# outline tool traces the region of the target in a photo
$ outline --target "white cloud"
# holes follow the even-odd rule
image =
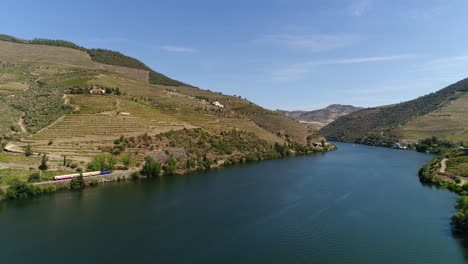
[[[198,50],[194,49],[194,48],[178,46],[161,46],[160,49],[166,51],[170,52],[187,53],[191,53],[198,52]]]
[[[286,81],[290,81],[302,79],[314,69],[314,67],[328,65],[342,65],[353,64],[370,63],[401,60],[410,59],[416,57],[415,55],[407,54],[403,54],[401,55],[382,56],[364,57],[348,58],[340,59],[318,60],[311,61],[300,63],[292,64],[281,68],[275,69],[271,72],[275,80]]]
[[[361,16],[367,12],[368,11],[369,11],[372,5],[372,0],[357,0],[353,2],[350,7],[350,12],[352,16]]]
[[[297,49],[304,50],[312,52],[319,52],[343,47],[348,46],[354,43],[355,37],[348,35],[341,35],[319,34],[306,35],[294,34],[273,34],[271,35],[267,35],[260,38],[260,42],[268,42],[273,44],[287,47],[293,49]]]

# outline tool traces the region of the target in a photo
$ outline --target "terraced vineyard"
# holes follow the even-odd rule
[[[179,121],[161,113],[150,106],[146,106],[142,104],[113,96],[99,95],[71,95],[70,104],[77,107],[79,110],[71,114],[64,116],[51,125],[25,140],[20,146],[25,147],[28,143],[32,145],[35,152],[47,153],[60,156],[67,155],[68,157],[82,160],[93,156],[101,152],[100,148],[111,145],[113,141],[121,135],[128,136],[135,136],[145,133],[154,135],[163,132],[185,128],[193,128],[194,126]]]
[[[17,169],[7,173],[17,175],[22,180],[30,173],[29,168],[37,168],[42,154],[47,154],[51,171],[66,171],[85,170],[91,158],[104,152],[112,153],[119,160],[124,153],[130,153],[140,161],[153,149],[143,145],[132,146],[124,151],[115,151],[115,141],[122,136],[126,138],[153,138],[163,132],[199,128],[214,137],[220,137],[223,132],[249,136],[236,138],[240,146],[258,143],[272,147],[261,150],[268,153],[275,145],[282,149],[286,140],[306,144],[306,138],[314,134],[316,142],[321,142],[322,138],[297,122],[258,106],[244,98],[197,88],[172,79],[156,72],[137,60],[119,53],[106,50],[89,50],[69,42],[44,40],[27,41],[0,35],[0,109],[2,113],[0,120],[0,143],[8,150],[17,154],[5,154],[3,166]],[[30,148],[33,155],[24,160],[19,159]],[[256,150],[251,145],[244,149]],[[215,101],[224,106],[216,106]]]
[[[448,138],[457,141],[468,141],[464,133],[467,131],[468,117],[468,93],[464,92],[459,94],[457,99],[447,102],[446,105],[429,114],[415,118],[406,124],[401,129],[402,137],[406,139],[419,140],[419,139],[434,136],[441,138]]]

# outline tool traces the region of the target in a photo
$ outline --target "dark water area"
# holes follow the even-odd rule
[[[417,176],[418,169],[433,157],[414,152],[338,143],[339,150],[330,153],[262,162],[189,175],[166,178],[140,183],[129,182],[108,184],[78,192],[65,192],[25,201],[0,203],[0,263],[353,263],[425,263],[467,263],[466,252],[460,240],[454,238],[450,230],[450,218],[454,212],[455,194],[421,185]]]

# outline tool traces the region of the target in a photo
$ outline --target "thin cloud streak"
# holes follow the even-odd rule
[[[170,52],[187,53],[192,53],[197,52],[199,51],[193,48],[188,47],[174,46],[161,46],[160,49],[166,51]]]
[[[359,17],[363,15],[368,11],[369,11],[372,5],[372,1],[370,0],[358,0],[354,2],[353,2],[351,6],[350,7],[350,12],[352,16]]]
[[[257,40],[261,42],[265,42],[280,46],[286,47],[292,49],[296,49],[303,50],[311,52],[320,52],[344,47],[352,45],[355,41],[355,37],[348,35],[315,34],[311,35],[289,34],[273,34],[269,35],[265,35]]]
[[[381,56],[365,57],[349,58],[341,59],[319,60],[311,61],[307,62],[288,65],[282,68],[273,70],[272,73],[274,80],[287,81],[299,80],[303,78],[314,69],[314,67],[320,66],[331,65],[343,65],[354,64],[371,63],[402,60],[414,58],[417,56],[410,54],[401,54],[403,55]]]

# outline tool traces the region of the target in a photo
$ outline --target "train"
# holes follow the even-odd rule
[[[103,170],[101,171],[86,172],[81,174],[83,177],[88,177],[93,176],[110,174],[113,171],[109,170]],[[56,176],[53,178],[55,181],[71,179],[80,176],[80,173],[74,173],[76,174],[71,174]]]

